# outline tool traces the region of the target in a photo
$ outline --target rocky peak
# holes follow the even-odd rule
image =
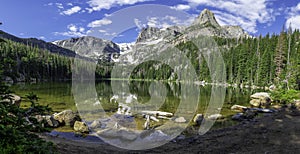
[[[142,42],[146,41],[150,39],[158,39],[160,36],[160,29],[155,27],[145,27],[147,28],[142,28],[141,32],[140,32],[136,42],[139,43],[137,42]]]
[[[207,9],[204,9],[201,13],[196,19],[193,23],[193,25],[201,25],[206,26],[204,27],[210,26],[214,27],[219,28],[220,26],[216,20],[215,15],[214,17],[214,13]]]
[[[59,41],[52,42],[55,44],[61,47],[74,51],[78,54],[82,56],[87,57],[93,58],[94,57],[105,56],[109,57],[112,54],[118,54],[120,53],[120,49],[119,46],[111,41],[98,38],[90,36],[83,36],[85,37],[73,38],[70,39]]]

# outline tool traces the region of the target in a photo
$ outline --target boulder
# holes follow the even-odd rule
[[[87,133],[89,132],[89,129],[86,123],[85,122],[75,121],[74,126],[75,127],[73,127],[76,132]]]
[[[254,99],[250,101],[250,104],[255,107],[259,107],[261,105],[261,101],[258,99]]]
[[[187,120],[183,117],[179,117],[174,120],[176,123],[185,123],[186,121]]]
[[[71,110],[65,110],[59,113],[55,113],[53,116],[55,120],[59,121],[60,124],[63,124],[69,126],[73,126],[75,121],[78,120],[80,120],[79,116],[72,112],[74,111]]]
[[[202,121],[203,121],[204,117],[203,114],[196,114],[196,115],[193,120],[193,121],[196,125],[200,126]]]
[[[1,101],[3,102],[10,103],[16,105],[16,106],[20,106],[21,101],[21,97],[15,94],[9,94],[10,99],[5,99]]]
[[[252,100],[250,102],[251,105],[255,107],[260,107],[267,108],[269,107],[271,103],[271,99],[269,93],[263,92],[258,92],[260,93],[256,93],[250,96],[250,97]]]
[[[270,97],[269,93],[263,92],[258,92],[260,93],[256,93],[250,96],[251,99],[268,99],[266,98],[270,99]]]

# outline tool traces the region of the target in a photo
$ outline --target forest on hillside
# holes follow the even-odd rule
[[[226,77],[227,83],[248,85],[265,86],[269,86],[273,84],[286,86],[295,89],[300,89],[300,34],[299,30],[292,31],[290,28],[288,31],[283,31],[279,34],[269,34],[255,38],[228,39],[215,37],[215,41],[224,49],[222,54],[226,67]],[[0,44],[0,63],[3,64],[3,73],[4,77],[8,77],[14,81],[46,81],[69,80],[72,78],[72,64],[74,61],[74,57],[68,57],[52,53],[46,50],[32,46],[26,45],[3,39]],[[164,64],[157,62],[150,61],[150,62],[143,63],[136,67],[131,76],[134,79],[147,79],[170,80],[176,80],[176,76],[172,76],[172,69]],[[177,44],[177,48],[185,52],[190,59],[199,76],[198,80],[211,82],[209,70],[205,61],[201,60],[202,56],[197,54],[197,47],[191,42]],[[115,63],[99,60],[95,71],[96,79],[110,78],[110,73]],[[82,59],[83,66],[88,67],[85,63]]]

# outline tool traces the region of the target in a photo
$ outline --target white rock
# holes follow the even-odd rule
[[[174,121],[178,123],[185,123],[186,121],[187,120],[183,117],[179,117],[174,120]]]

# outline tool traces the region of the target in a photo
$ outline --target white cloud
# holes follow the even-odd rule
[[[119,6],[128,5],[137,4],[135,3],[148,1],[150,0],[91,0],[89,1],[88,2],[88,3],[91,8],[90,7],[89,12],[96,11],[101,11],[103,9],[109,9],[115,6]]]
[[[103,25],[108,25],[112,23],[112,21],[108,19],[104,18],[100,20],[98,20],[92,21],[92,22],[88,24],[88,27],[94,28],[97,27],[101,27]]]
[[[191,6],[182,4],[178,4],[180,5],[173,6],[170,8],[177,10],[186,11],[191,9]]]
[[[108,31],[104,30],[97,30],[101,33],[106,33]]]
[[[135,25],[140,29],[141,29],[146,26],[144,25],[143,25],[139,19],[135,18],[134,21]]]
[[[69,26],[68,24],[68,29],[73,32],[76,32],[77,31],[77,27],[75,25],[71,24]]]
[[[77,6],[75,6],[71,8],[60,13],[62,15],[71,15],[80,11],[81,9],[81,7]]]
[[[287,9],[288,17],[287,15],[286,28],[288,28],[291,24],[292,29],[300,29],[300,3],[298,3],[298,5]]]
[[[157,17],[147,17],[147,23],[144,25],[142,23],[138,23],[138,24],[143,26],[143,27],[147,27],[145,25],[149,26],[150,27],[166,28],[172,26],[176,25],[179,26],[185,25],[189,25],[194,21],[195,17],[196,16],[192,15],[187,20],[185,19],[179,19],[179,18],[175,16],[165,15],[167,16]],[[136,24],[137,26],[137,23]]]
[[[55,3],[56,6],[60,9],[64,9],[63,5],[61,4],[63,3]]]
[[[71,37],[79,37],[86,36],[85,28],[78,26],[77,26],[73,24],[69,24],[67,27],[68,31],[66,32],[54,32],[55,35],[59,35]]]
[[[47,39],[43,36],[38,37],[39,39],[43,40]]]
[[[267,24],[272,22],[276,20],[275,19],[276,14],[275,14],[273,9],[272,8],[268,8],[269,0],[185,0],[192,6],[207,6],[215,8],[222,11],[216,12],[215,11],[216,17],[217,19],[225,24],[230,23],[234,23],[241,26],[247,31],[252,33],[256,33],[257,31],[257,23],[263,23],[261,24],[267,23]]]

